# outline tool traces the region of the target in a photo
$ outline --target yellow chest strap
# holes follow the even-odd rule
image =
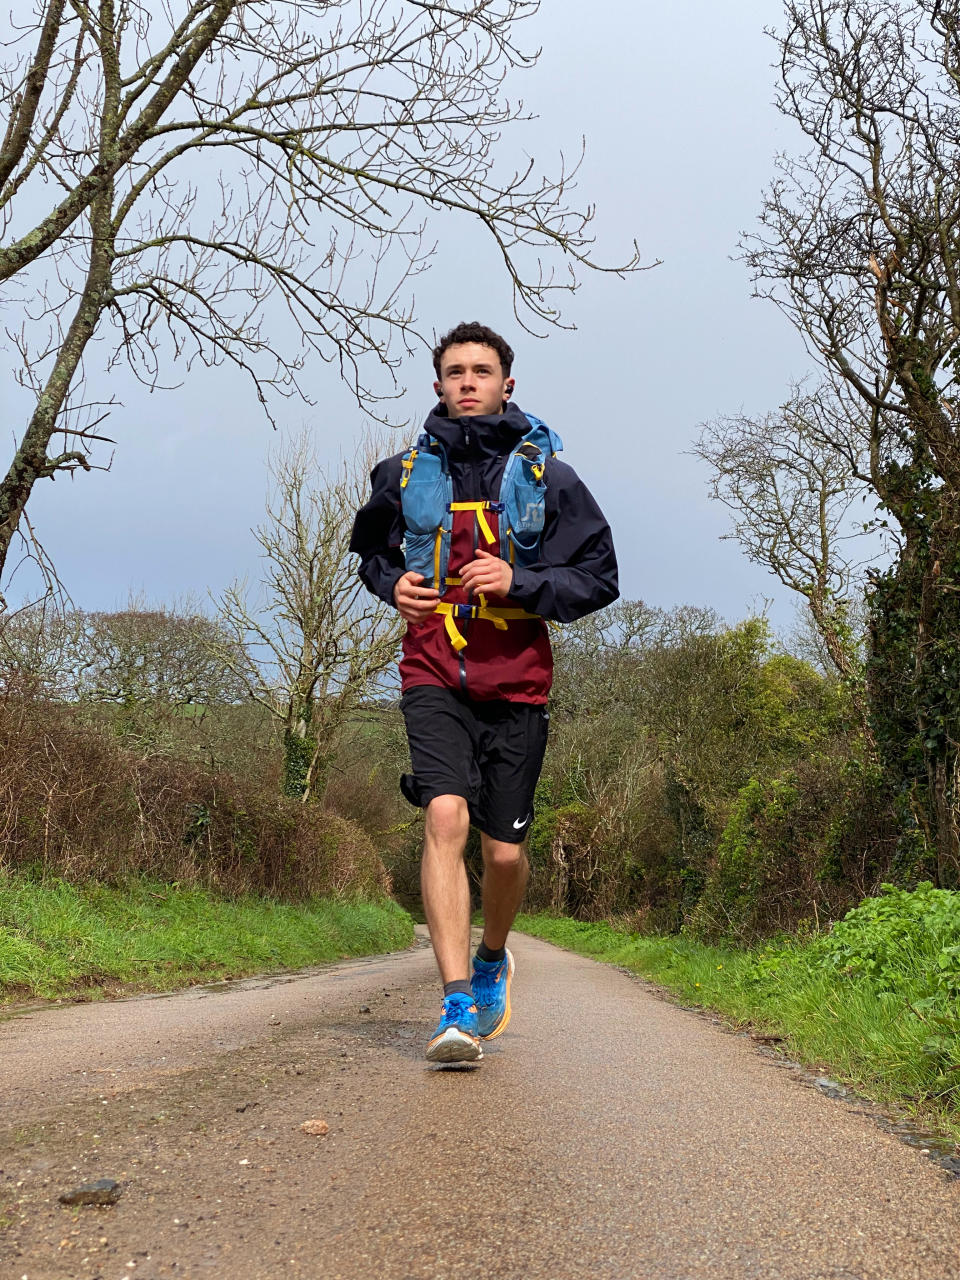
[[[488,522],[485,515],[486,511],[502,511],[502,504],[486,501],[468,501],[452,502],[448,504],[450,512],[461,511],[471,511],[475,513],[478,527],[485,540],[489,544],[495,543],[496,539]]]
[[[456,625],[456,619],[477,619],[491,622],[498,630],[505,631],[510,621],[537,620],[538,616],[521,608],[490,606],[481,592],[478,605],[448,603],[442,601],[437,604],[435,611],[444,618],[444,628],[454,650],[459,653],[467,646],[467,641]],[[471,512],[475,514],[478,528],[488,545],[497,542],[486,516],[487,511],[502,512],[503,504],[484,500],[451,502],[447,505],[450,512]],[[435,584],[439,586],[439,546],[443,530],[438,528],[435,559]],[[446,585],[460,585],[459,577],[447,577]]]

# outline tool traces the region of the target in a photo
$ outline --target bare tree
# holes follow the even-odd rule
[[[865,472],[875,493],[899,526],[903,542],[893,571],[873,576],[868,682],[874,731],[899,791],[909,794],[915,818],[937,854],[935,873],[942,883],[960,883],[960,609],[960,442],[957,395],[960,388],[960,12],[955,4],[929,0],[790,0],[778,42],[782,84],[777,105],[801,129],[809,148],[803,156],[782,159],[780,176],[767,193],[759,232],[744,244],[760,292],[776,299],[826,367],[859,399],[866,428]]]
[[[20,690],[51,698],[71,699],[76,697],[77,656],[82,646],[84,616],[79,610],[61,608],[55,596],[48,592],[37,601],[0,615],[0,688],[4,692]]]
[[[270,462],[274,484],[264,521],[254,532],[265,562],[259,598],[252,598],[245,582],[232,585],[219,600],[220,616],[231,637],[230,653],[243,652],[248,660],[235,668],[253,698],[266,709],[282,731],[284,747],[284,788],[305,802],[323,793],[341,729],[349,716],[365,705],[370,708],[389,687],[403,625],[395,609],[370,596],[359,581],[349,547],[353,513],[365,498],[368,469],[381,451],[378,441],[368,439],[356,459],[342,460],[335,472],[323,472],[306,434],[288,443]]]
[[[862,637],[852,625],[863,590],[864,534],[870,522],[855,522],[851,509],[861,505],[867,490],[856,464],[862,459],[855,424],[846,417],[842,399],[828,382],[809,393],[800,387],[778,411],[755,418],[742,414],[722,417],[704,425],[693,452],[709,465],[711,493],[735,515],[732,532],[724,536],[737,539],[750,560],[763,566],[804,599],[832,667],[847,685],[863,732],[869,738],[863,671]],[[838,439],[847,441],[847,450],[838,447]]]
[[[132,599],[127,610],[109,613],[97,612],[81,615],[84,624],[73,675],[76,696],[85,700],[122,706],[151,706],[170,711],[190,709],[201,718],[209,707],[235,704],[247,694],[232,668],[239,663],[239,655],[228,659],[229,643],[220,624],[190,604],[148,608],[142,601]]]
[[[36,481],[90,466],[107,407],[84,397],[83,376],[94,336],[106,342],[108,369],[125,362],[151,389],[160,385],[164,364],[229,364],[246,376],[267,412],[273,395],[304,394],[302,372],[313,354],[335,364],[367,406],[376,398],[360,376],[364,356],[393,369],[391,333],[408,346],[417,335],[402,283],[425,267],[431,251],[423,218],[431,209],[476,218],[491,236],[514,288],[518,318],[555,324],[557,291],[576,288],[578,268],[592,266],[589,207],[579,211],[566,203],[573,168],[542,179],[531,162],[521,172],[495,172],[494,157],[503,128],[524,115],[503,93],[505,76],[536,61],[518,49],[516,25],[537,10],[536,0],[182,0],[157,6],[138,0],[45,0],[33,9],[20,4],[0,80],[8,120],[0,147],[0,282],[15,282],[24,319],[7,328],[33,405],[0,488],[0,571]],[[300,343],[273,340],[280,316],[292,318]],[[564,257],[567,269],[558,279],[540,262],[544,250]],[[619,272],[637,268],[635,251]]]
[[[241,659],[236,653],[227,661],[231,640],[218,621],[204,614],[196,602],[188,598],[170,605],[148,607],[142,599],[132,598],[125,610],[114,612],[86,612],[75,608],[61,609],[54,597],[46,596],[31,606],[0,615],[0,693],[34,695],[34,715],[51,715],[51,724],[60,722],[47,704],[58,701],[120,737],[145,756],[185,754],[204,757],[213,769],[241,731],[248,746],[257,719],[251,723],[245,687],[234,672]]]

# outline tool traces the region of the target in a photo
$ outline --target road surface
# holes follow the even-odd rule
[[[439,1008],[433,962],[427,947],[280,980],[257,980],[160,997],[25,1012],[0,1024],[0,1275],[6,1280],[101,1280],[218,1277],[228,1280],[541,1280],[956,1280],[960,1275],[960,1181],[882,1129],[856,1104],[826,1097],[750,1042],[657,997],[637,979],[530,939],[515,938],[514,1020],[477,1069],[429,1067],[421,1055]],[[71,1208],[58,1204],[59,1194],[102,1176],[123,1184],[116,1206]],[[301,1131],[306,1121],[324,1121],[325,1135]]]

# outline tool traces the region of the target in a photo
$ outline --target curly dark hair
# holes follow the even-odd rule
[[[505,339],[488,327],[478,322],[462,322],[453,328],[440,339],[433,351],[433,362],[437,378],[441,373],[441,357],[450,346],[467,343],[474,343],[490,347],[495,350],[499,358],[504,376],[510,375],[514,355],[513,351]]]

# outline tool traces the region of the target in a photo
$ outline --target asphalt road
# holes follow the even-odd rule
[[[960,1182],[883,1130],[855,1104],[825,1097],[747,1040],[660,999],[633,978],[529,939],[515,939],[514,1021],[477,1069],[429,1067],[421,1053],[437,1016],[437,989],[429,950],[345,964],[290,980],[240,983],[165,997],[29,1012],[0,1024],[0,1276],[17,1280],[156,1278],[450,1280],[643,1278],[649,1280],[956,1280],[960,1275]],[[118,1178],[123,1194],[111,1208],[66,1208],[56,1198],[82,1181]],[[327,1123],[325,1135],[300,1131],[310,1119]]]

